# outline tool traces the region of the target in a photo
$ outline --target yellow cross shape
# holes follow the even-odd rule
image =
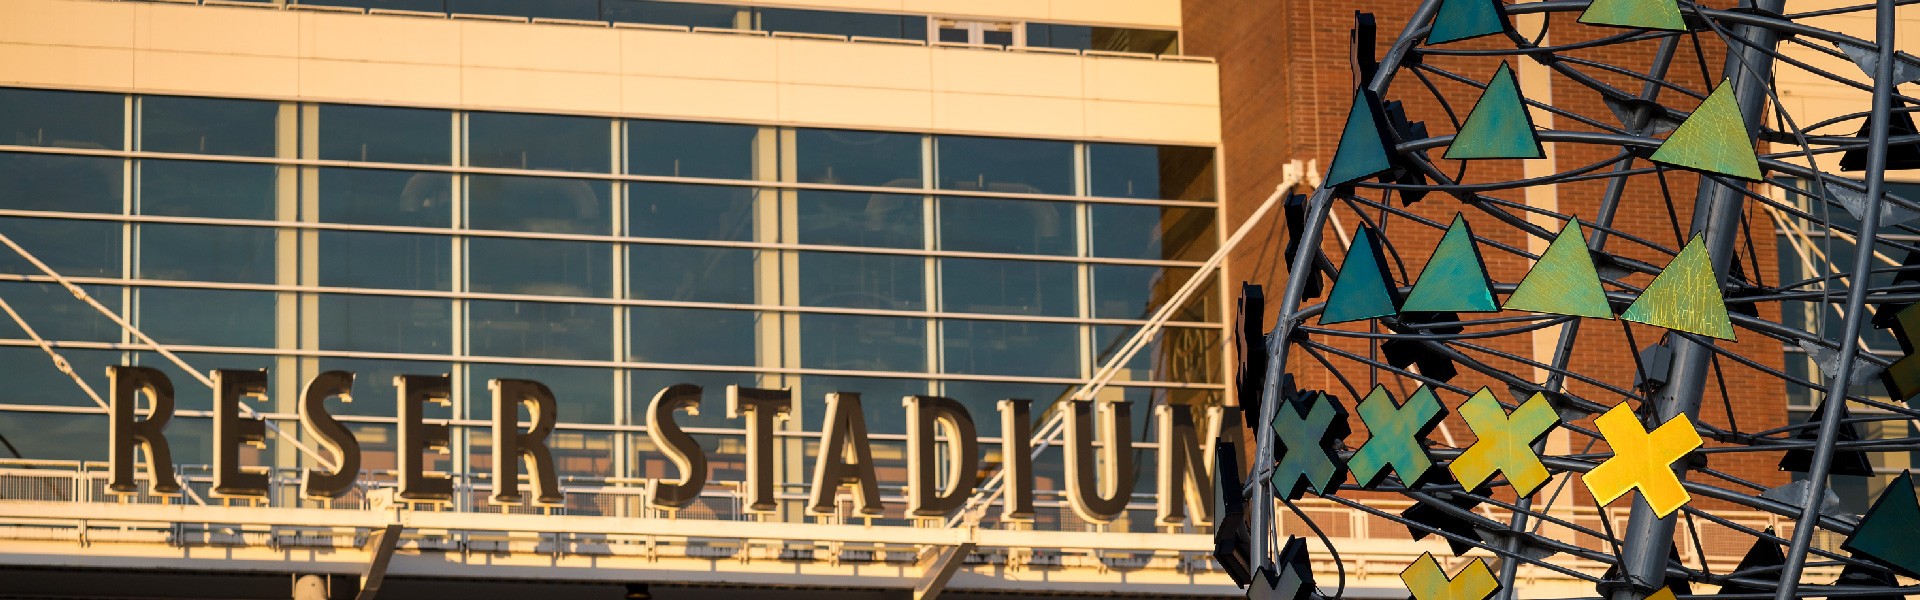
[[[1594,421],[1615,454],[1588,473],[1583,480],[1600,505],[1607,505],[1629,490],[1637,488],[1658,517],[1664,518],[1687,503],[1691,498],[1672,469],[1672,463],[1701,446],[1703,442],[1686,414],[1678,415],[1649,433],[1645,431],[1630,408],[1623,402]]]
[[[1416,600],[1484,600],[1500,590],[1501,586],[1481,558],[1475,558],[1454,577],[1449,577],[1429,552],[1424,554],[1401,573],[1401,577]]]

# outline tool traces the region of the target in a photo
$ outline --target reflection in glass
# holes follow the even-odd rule
[[[438,375],[452,373],[451,365],[444,362],[410,361],[321,357],[315,370],[301,380],[305,381],[322,372],[337,370],[355,373],[352,402],[344,402],[336,398],[327,401],[328,413],[335,415],[376,416],[392,417],[396,415],[398,396],[392,380],[398,375]],[[438,410],[438,404],[428,403],[429,411]]]
[[[946,189],[1008,193],[1074,195],[1073,142],[957,136],[935,136],[939,188]]]
[[[468,223],[472,228],[536,232],[607,235],[612,233],[610,189],[608,182],[541,177],[470,176],[468,180]]]
[[[322,104],[318,106],[318,159],[332,160],[447,165],[452,164],[452,117],[449,111],[355,105]]]
[[[746,180],[754,179],[755,140],[759,132],[758,126],[647,120],[636,120],[628,122],[629,156],[628,172],[632,174]]]
[[[922,136],[915,134],[891,133],[847,130],[799,129],[795,131],[797,181],[805,183],[922,188]]]
[[[276,232],[273,228],[188,225],[144,223],[135,226],[138,241],[137,276],[141,278],[240,283],[272,283],[276,280],[274,261]]]
[[[44,339],[58,341],[117,342],[122,340],[121,328],[88,304],[78,299],[57,283],[17,282],[0,282],[0,296]],[[85,285],[80,287],[83,291],[109,308],[119,307],[123,288]],[[0,318],[0,336],[10,339],[31,339],[11,318]],[[43,356],[35,361],[15,364],[29,365],[50,360]],[[89,377],[102,371],[80,372],[83,377]]]
[[[918,256],[872,255],[832,252],[800,252],[798,256],[800,305],[873,309],[920,310],[925,308],[925,259]]]
[[[1094,318],[1148,319],[1197,271],[1191,268],[1126,265],[1092,265]],[[1210,278],[1171,318],[1177,321],[1201,321],[1210,318],[1216,303],[1217,278]]]
[[[611,139],[611,121],[603,118],[545,115],[474,112],[468,115],[468,160],[470,165],[480,167],[597,172],[610,172],[612,164]]]
[[[1095,203],[1090,208],[1090,230],[1092,254],[1098,257],[1204,261],[1217,249],[1218,239],[1213,209]]]
[[[758,29],[769,31],[918,40],[927,40],[926,18],[917,16],[790,9],[756,8]]]
[[[613,352],[611,336],[613,327],[612,307],[588,305],[535,302],[476,301],[467,302],[469,326],[469,352],[478,355],[527,358],[611,360]]]
[[[122,224],[117,222],[0,217],[0,231],[62,275],[76,277],[117,277],[121,276]],[[0,247],[0,273],[23,275],[43,275],[41,271],[15,252]]]
[[[612,244],[557,240],[537,240],[477,237],[468,239],[468,287],[475,292],[562,296],[610,297],[612,292]]]
[[[1221,354],[1219,330],[1187,327],[1168,327],[1163,329],[1123,366],[1131,372],[1121,374],[1116,380],[1149,380],[1194,383],[1218,383],[1221,378],[1219,358]],[[1138,328],[1130,326],[1094,326],[1093,331],[1098,364],[1104,364],[1117,353]]]
[[[123,160],[111,158],[41,155],[0,152],[0,180],[7,183],[0,187],[0,205],[9,209],[101,213],[121,213],[123,208]]]
[[[451,258],[453,242],[446,236],[348,231],[323,231],[318,232],[318,282],[321,286],[445,291],[451,289]]]
[[[1116,28],[1036,23],[1028,23],[1026,44],[1030,46],[1086,50],[1159,54],[1178,53],[1178,34],[1174,31],[1161,30]]]
[[[139,98],[141,110],[139,149],[146,151],[269,157],[275,155],[279,103],[266,101],[160,96],[143,96]]]
[[[138,319],[133,322],[153,338],[169,344],[219,346],[274,347],[275,294],[271,292],[173,288],[140,288],[135,290]]]
[[[798,243],[807,244],[917,249],[923,247],[924,200],[920,197],[858,192],[837,192],[802,190],[797,195]]]
[[[1088,175],[1090,196],[1201,201],[1215,200],[1212,149],[1199,147],[1132,145],[1127,144],[1088,144]]]
[[[318,168],[318,215],[320,222],[421,227],[449,227],[452,223],[451,200],[452,176],[448,174],[364,169]]]
[[[940,229],[940,248],[945,250],[1050,255],[1074,255],[1076,246],[1074,205],[1066,202],[954,197],[939,198]]]
[[[1079,348],[1080,326],[1072,324],[953,320],[942,322],[942,354],[944,358],[944,372],[961,374],[1051,377],[1079,377],[1081,362]]]
[[[755,366],[758,353],[757,334],[761,313],[750,311],[637,306],[630,308],[631,338],[631,359],[636,362],[744,366]]]
[[[744,187],[657,183],[633,183],[628,185],[629,225],[628,235],[635,237],[692,239],[728,241],[752,241],[754,237],[754,214],[758,190]]]
[[[929,395],[929,385],[926,380],[913,378],[880,378],[813,376],[799,377],[799,387],[796,391],[801,413],[800,428],[809,431],[821,431],[826,409],[826,395],[830,393],[855,393],[860,395],[865,421],[869,434],[905,434],[905,410],[902,400],[908,395]],[[883,482],[905,480],[904,473],[896,477],[880,476]],[[982,415],[973,414],[977,427]]]
[[[102,440],[109,440],[108,420],[96,414],[80,414],[9,412],[4,419],[0,419],[0,434],[17,447],[33,449],[26,456],[33,459],[77,461],[107,461],[110,448]],[[68,487],[57,487],[52,489],[40,488],[41,495],[30,497],[37,500],[71,502],[76,500]],[[169,442],[173,433],[169,430]]]
[[[0,88],[0,145],[41,146],[88,149],[119,149],[123,148],[124,95],[11,88]]]
[[[942,311],[953,312],[1073,317],[1078,315],[1078,271],[1076,265],[1069,263],[1003,260],[941,258]]]
[[[274,218],[275,180],[277,166],[263,165],[178,161],[149,161],[139,161],[140,184],[138,214],[157,215],[269,220]]]
[[[1000,400],[1014,398],[1031,400],[1032,415],[1037,417],[1046,413],[1047,409],[1057,401],[1070,396],[1079,386],[1068,384],[1040,384],[954,380],[941,383],[943,394],[962,403],[974,418],[978,434],[983,437],[998,437],[1002,429],[996,405]]]
[[[644,421],[648,405],[656,395],[672,385],[690,384],[702,387],[702,404],[698,416],[680,412],[675,414],[674,421],[684,428],[699,427],[741,427],[740,420],[726,418],[726,386],[733,385],[744,387],[780,387],[771,383],[777,376],[731,371],[695,371],[633,370],[629,372],[630,388],[630,413],[636,423]]]
[[[649,0],[603,0],[604,18],[616,22],[644,23],[688,27],[735,28],[740,14],[745,9],[735,6],[699,4]]]
[[[537,381],[548,387],[555,397],[559,422],[570,423],[612,424],[617,373],[615,369],[476,363],[470,366],[467,418],[489,420],[494,417],[492,397],[488,382],[494,379],[519,379]],[[522,418],[531,418],[522,407]]]
[[[749,249],[635,244],[629,246],[629,288],[631,296],[638,299],[746,304],[755,303],[755,262],[761,251]]]
[[[800,316],[801,353],[800,358],[801,366],[809,368],[854,370],[924,372],[926,368],[926,323],[923,319],[845,315],[804,314]]]
[[[452,302],[446,299],[328,294],[319,294],[318,299],[319,344],[322,350],[333,350],[425,354],[448,354],[451,350],[451,324]]]
[[[86,393],[73,383],[69,377],[54,367],[51,361],[39,348],[31,346],[0,347],[0,363],[9,365],[7,386],[0,386],[0,404],[14,404],[40,406],[97,406]],[[122,363],[122,353],[117,351],[62,348],[59,353],[68,360],[74,372],[86,379],[99,390],[104,384],[106,367]],[[21,337],[10,320],[0,324],[4,337],[17,339]],[[9,413],[2,421],[12,421],[18,414]],[[8,293],[10,299],[18,294]]]

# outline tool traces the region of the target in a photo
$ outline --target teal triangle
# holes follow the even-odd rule
[[[1747,123],[1729,83],[1724,81],[1685,121],[1684,120],[1650,157],[1652,161],[1679,167],[1756,181],[1762,180],[1753,142],[1748,136]]]
[[[1920,545],[1912,543],[1916,532],[1920,532],[1920,500],[1917,500],[1911,472],[1907,471],[1892,481],[1860,521],[1853,534],[1842,544],[1842,548],[1854,553],[1855,557],[1868,557],[1908,577],[1920,577]]]
[[[1675,0],[1594,0],[1578,19],[1582,24],[1678,31],[1686,31],[1687,27]]]
[[[1363,227],[1357,232],[1342,264],[1320,319],[1322,325],[1362,320],[1396,314],[1395,303],[1397,294],[1385,265],[1384,255],[1375,234],[1368,227]]]
[[[1613,319],[1613,314],[1602,287],[1582,230],[1577,220],[1570,220],[1529,271],[1503,305],[1505,309],[1539,313]]]
[[[1470,228],[1462,215],[1456,214],[1455,219],[1432,254],[1401,310],[1407,312],[1498,312],[1486,273],[1485,266],[1474,242]]]
[[[1502,19],[1493,0],[1442,0],[1427,38],[1427,44],[1440,44],[1500,33],[1504,30]]]
[[[1696,235],[1642,292],[1639,297],[1620,315],[1622,319],[1674,330],[1728,340],[1735,340],[1734,333],[1708,252],[1700,235]]]
[[[1523,159],[1545,158],[1544,150],[1535,134],[1534,127],[1511,69],[1503,61],[1444,154],[1446,159],[1490,159],[1494,158]]]
[[[1335,155],[1325,179],[1325,185],[1334,186],[1344,185],[1376,175],[1392,168],[1389,156],[1388,143],[1378,102],[1367,89],[1356,90],[1352,107]]]

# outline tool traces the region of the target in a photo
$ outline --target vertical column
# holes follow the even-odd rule
[[[756,276],[755,303],[768,306],[792,306],[798,304],[797,257],[792,251],[760,250],[755,261]],[[758,317],[758,366],[777,368],[800,367],[799,328],[800,315],[788,312],[763,312]],[[793,189],[778,188],[756,192],[755,241],[765,243],[791,242],[797,239],[796,205],[798,193]],[[756,138],[755,180],[792,182],[797,180],[796,135],[792,129],[765,127]],[[804,441],[793,437],[774,443],[775,497],[791,482],[804,482],[807,477],[804,461]],[[795,387],[799,378],[782,374],[767,374],[760,378],[762,388]],[[772,519],[787,521],[803,519],[804,512],[798,506],[777,500],[778,508]],[[806,403],[797,401],[786,427],[795,428],[803,421]]]

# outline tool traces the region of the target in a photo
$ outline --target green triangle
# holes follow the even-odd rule
[[[1842,548],[1854,553],[1856,557],[1867,556],[1908,577],[1920,577],[1920,546],[1913,543],[1914,533],[1920,530],[1920,500],[1917,500],[1911,472],[1904,472],[1886,487],[1882,494],[1861,519],[1853,534],[1842,544]]]
[[[1455,219],[1432,254],[1401,310],[1408,312],[1498,312],[1486,273],[1485,266],[1474,242],[1471,230],[1463,216],[1457,213]]]
[[[1620,316],[1626,320],[1674,330],[1728,340],[1735,340],[1734,333],[1709,255],[1700,235],[1696,235]]]
[[[1686,25],[1675,0],[1594,0],[1578,19],[1582,24],[1677,31],[1687,31]]]
[[[1442,0],[1427,38],[1427,44],[1440,44],[1500,33],[1504,30],[1502,19],[1492,0]]]
[[[1344,185],[1379,174],[1392,168],[1381,110],[1378,102],[1369,91],[1362,88],[1356,92],[1346,125],[1325,180],[1325,185],[1334,186]]]
[[[1652,161],[1679,167],[1756,181],[1762,178],[1752,140],[1748,136],[1747,123],[1728,82],[1724,82],[1684,121],[1673,132],[1650,157]]]
[[[1362,227],[1357,233],[1345,257],[1320,318],[1321,325],[1355,321],[1396,314],[1395,308],[1397,292],[1386,268],[1384,255],[1375,235],[1370,228]]]
[[[1533,122],[1521,96],[1511,68],[1503,61],[1445,153],[1446,159],[1533,158],[1545,158],[1544,150],[1535,134]]]
[[[1503,304],[1503,308],[1530,312],[1610,319],[1614,318],[1590,255],[1582,229],[1577,220],[1570,220]]]

